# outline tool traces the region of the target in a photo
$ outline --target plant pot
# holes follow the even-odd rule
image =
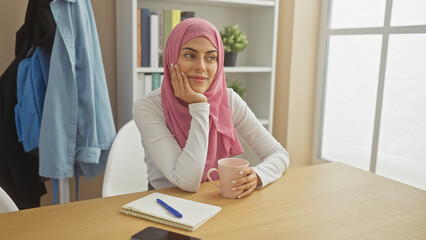
[[[224,66],[235,66],[236,62],[237,56],[238,53],[232,52],[225,52],[224,62]]]

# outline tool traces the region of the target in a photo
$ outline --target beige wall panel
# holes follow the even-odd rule
[[[288,112],[290,75],[292,52],[293,17],[294,5],[294,1],[280,1],[279,14],[277,49],[277,59],[276,76],[275,87],[274,118],[273,135],[285,148],[287,145]]]
[[[310,165],[312,156],[312,138],[315,88],[318,39],[318,30],[320,19],[320,11],[321,3],[317,0],[297,0],[295,3],[293,34],[293,47],[290,78],[290,87],[287,144],[287,148],[291,155],[293,160],[292,165]]]
[[[280,17],[278,39],[277,68],[277,72],[276,76],[274,128],[273,134],[287,149],[290,155],[291,162],[291,166],[307,165],[311,164],[312,148],[312,136],[316,71],[317,48],[321,1],[315,0],[286,0],[280,2]]]
[[[26,9],[28,0],[2,0],[0,3],[0,75],[2,74],[14,59],[15,53],[15,47],[16,33],[23,24],[24,22]]]

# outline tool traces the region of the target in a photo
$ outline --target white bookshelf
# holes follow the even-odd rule
[[[116,0],[117,44],[117,93],[118,129],[132,118],[132,106],[136,98],[138,81],[143,81],[144,74],[157,73],[162,73],[164,68],[137,67],[136,40],[137,25],[136,20],[136,9],[142,7],[152,10],[177,9],[184,11],[194,11],[196,17],[201,17],[213,23],[219,31],[224,24],[237,24],[246,32],[249,43],[248,47],[238,55],[236,67],[225,67],[226,77],[230,80],[239,80],[246,89],[245,100],[261,122],[268,130],[272,132],[275,77],[275,67],[277,38],[278,0]]]

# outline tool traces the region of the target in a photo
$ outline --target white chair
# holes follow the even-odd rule
[[[5,191],[0,187],[0,213],[3,213],[15,211],[19,211],[18,207],[17,207],[13,201]]]
[[[144,162],[144,150],[142,146],[140,134],[136,126],[135,122],[132,120],[125,124],[118,132],[112,144],[108,158],[105,172],[103,182],[102,196],[105,197],[136,192],[144,191],[148,190],[147,170],[146,165]]]

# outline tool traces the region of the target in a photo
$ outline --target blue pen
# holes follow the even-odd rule
[[[174,215],[179,218],[182,218],[182,214],[180,213],[176,210],[170,206],[160,199],[157,198],[157,202],[166,209]]]

